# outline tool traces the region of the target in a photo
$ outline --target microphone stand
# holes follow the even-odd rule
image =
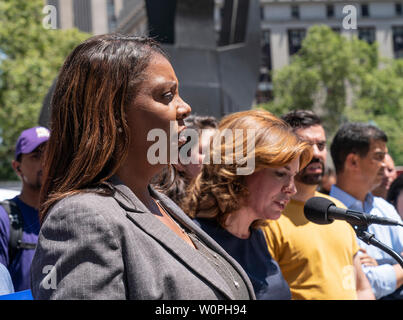
[[[376,239],[374,235],[366,231],[368,226],[353,226],[354,231],[355,230],[357,237],[366,243],[366,244],[373,245],[380,249],[384,251],[394,258],[400,265],[403,269],[403,258],[396,252],[393,249]]]

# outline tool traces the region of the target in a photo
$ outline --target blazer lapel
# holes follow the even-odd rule
[[[162,193],[156,191],[150,186],[150,191],[154,197],[160,200],[173,216],[177,219],[187,228],[197,234],[198,237],[209,247],[219,254],[229,262],[240,275],[243,279],[247,287],[250,296],[252,300],[256,299],[253,287],[248,276],[244,270],[235,259],[234,259],[212,238],[193,222],[191,218],[186,215],[175,203]]]
[[[116,191],[114,197],[121,207],[124,208],[129,219],[163,246],[166,248],[180,260],[200,276],[213,285],[221,292],[230,299],[234,299],[230,289],[222,278],[198,252],[183,240],[176,235],[172,230],[158,220],[135,195],[131,190],[117,179],[117,177],[114,177],[109,181],[113,183]],[[166,202],[160,199],[166,208]],[[154,190],[149,190],[154,193]]]

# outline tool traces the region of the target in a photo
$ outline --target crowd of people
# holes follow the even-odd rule
[[[403,175],[397,176],[393,161],[388,152],[386,134],[376,126],[362,123],[346,123],[340,127],[329,145],[335,170],[327,166],[327,136],[319,116],[309,110],[295,110],[278,117],[267,111],[251,110],[229,114],[218,120],[209,116],[191,115],[191,107],[179,96],[179,83],[168,57],[159,44],[148,37],[112,35],[94,36],[76,47],[61,68],[52,100],[50,130],[39,126],[23,131],[16,144],[15,158],[11,165],[22,181],[21,195],[3,202],[0,207],[0,295],[29,289],[34,299],[58,299],[285,300],[344,300],[403,299],[403,268],[385,252],[358,239],[355,226],[339,219],[323,226],[310,221],[304,216],[304,204],[313,197],[322,197],[330,200],[338,207],[401,221],[403,216]],[[365,229],[399,254],[403,255],[403,228],[396,226],[383,226],[372,224]],[[150,149],[155,143],[148,134],[156,128],[171,138],[159,155],[165,152],[169,163],[150,161]],[[195,142],[184,133],[193,128],[198,136]]]

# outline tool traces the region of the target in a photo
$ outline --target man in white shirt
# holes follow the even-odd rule
[[[333,139],[331,147],[331,153],[336,171],[337,181],[331,188],[330,195],[344,203],[347,208],[382,217],[390,218],[401,222],[400,217],[393,206],[382,198],[373,196],[371,190],[380,184],[384,174],[385,163],[384,158],[387,151],[387,137],[385,133],[375,126],[361,123],[347,123],[340,128]],[[368,254],[378,261],[378,266],[365,266],[364,270],[370,282],[377,299],[393,294],[393,299],[403,299],[402,287],[403,283],[403,269],[396,261],[383,251],[360,240],[359,245],[366,250]],[[376,239],[387,245],[399,254],[403,253],[403,228],[396,226],[388,226],[372,224],[368,228],[368,232],[374,235]]]

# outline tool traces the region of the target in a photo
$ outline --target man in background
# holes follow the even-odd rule
[[[38,237],[40,227],[38,211],[39,203],[39,198],[42,181],[42,155],[45,143],[49,140],[49,130],[43,127],[33,127],[22,132],[16,143],[15,158],[12,162],[12,166],[16,173],[22,181],[22,189],[20,194],[12,199],[1,202],[0,209],[0,262],[6,266],[11,276],[13,283],[16,292],[29,289],[30,287],[30,267]]]
[[[313,148],[313,157],[310,163],[297,174],[295,181],[297,192],[285,209],[281,217],[277,220],[270,220],[264,230],[270,252],[273,258],[278,262],[284,277],[289,284],[293,299],[318,300],[337,300],[374,299],[370,284],[362,270],[360,260],[358,255],[359,249],[353,228],[345,221],[335,221],[331,224],[325,225],[319,225],[307,220],[303,210],[306,201],[312,197],[317,196],[328,198],[338,206],[344,207],[339,201],[316,191],[324,174],[327,153],[325,131],[318,116],[311,111],[305,110],[296,110],[285,115],[281,118],[290,124],[297,136],[301,139],[310,143]]]
[[[373,195],[379,197],[386,199],[388,191],[393,181],[396,179],[397,175],[397,171],[396,171],[394,162],[392,158],[388,152],[385,156],[384,161],[385,165],[384,170],[384,176],[381,182],[372,192]]]
[[[400,217],[393,206],[381,197],[375,197],[370,191],[379,185],[384,176],[385,164],[384,159],[387,152],[387,137],[385,133],[375,126],[362,123],[347,123],[339,128],[331,144],[331,153],[337,176],[337,183],[332,186],[330,195],[342,202],[349,209],[395,220],[401,222]],[[385,297],[396,299],[403,299],[402,287],[403,283],[403,269],[386,253],[376,247],[359,240],[359,245],[373,258],[377,260],[377,265],[364,266],[364,270],[370,282],[377,299]],[[391,226],[372,224],[368,228],[368,232],[372,234],[380,241],[400,254],[403,252],[403,228],[396,226]]]

